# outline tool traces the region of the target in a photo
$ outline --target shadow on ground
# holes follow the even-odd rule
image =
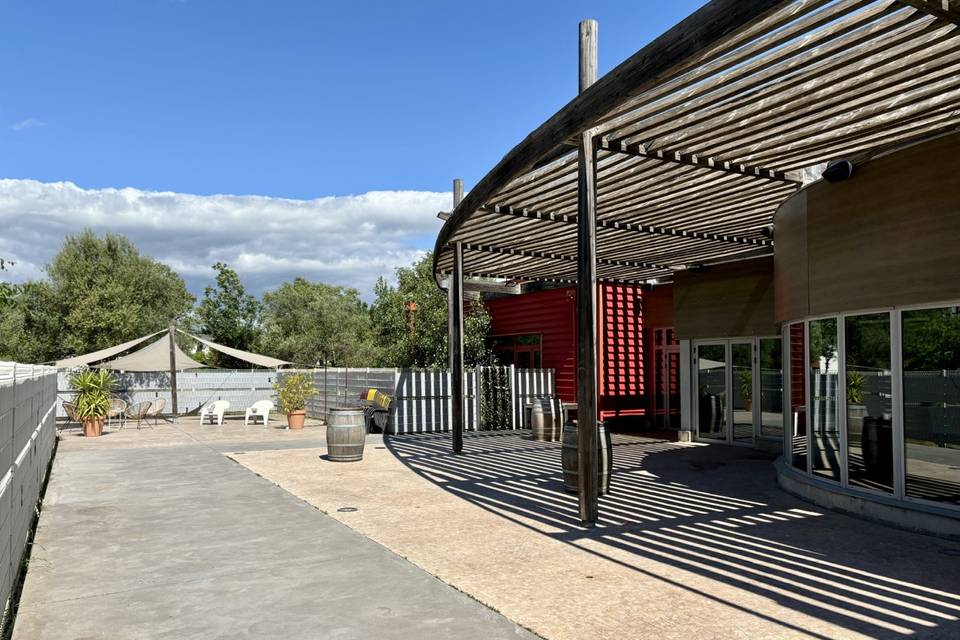
[[[960,638],[960,544],[892,528],[816,508],[778,490],[771,458],[752,450],[720,445],[694,446],[654,439],[615,434],[612,493],[600,499],[601,523],[596,529],[583,529],[579,524],[576,496],[565,493],[560,475],[560,444],[535,441],[521,433],[465,433],[463,456],[451,454],[449,434],[386,437],[387,448],[413,471],[455,495],[521,525],[703,597],[746,611],[728,589],[698,589],[625,562],[623,552],[689,571],[731,587],[768,598],[775,603],[870,637]],[[754,610],[748,613],[814,637],[829,639]]]

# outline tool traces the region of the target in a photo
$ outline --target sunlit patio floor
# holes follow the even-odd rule
[[[363,462],[346,464],[325,461],[323,448],[243,452],[232,456],[236,461],[522,625],[551,640],[649,638],[960,638],[960,543],[906,532],[824,510],[789,496],[777,488],[771,458],[749,449],[717,445],[686,445],[649,438],[615,435],[613,494],[601,499],[602,525],[586,531],[578,525],[575,497],[562,491],[559,444],[532,441],[525,432],[466,434],[463,456],[451,455],[449,435],[391,437],[369,443]]]

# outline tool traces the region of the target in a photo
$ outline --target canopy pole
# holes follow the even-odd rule
[[[579,513],[582,526],[594,527],[598,519],[598,482],[597,380],[597,303],[596,236],[596,160],[597,148],[593,132],[587,130],[580,133],[578,159],[577,312],[578,377],[577,386],[578,424],[578,481]],[[597,21],[590,19],[579,23],[579,90],[581,94],[597,80]]]
[[[458,241],[454,246],[454,263],[448,286],[448,343],[452,402],[451,413],[452,451],[456,454],[462,453],[463,445],[465,391],[464,384],[464,318],[463,307],[464,303],[463,290],[463,245]],[[463,197],[463,179],[454,179],[453,184],[453,206],[455,211]]]
[[[178,413],[177,381],[176,362],[175,328],[171,324],[168,329],[169,347],[170,374],[171,394],[171,409],[174,423],[177,419]]]

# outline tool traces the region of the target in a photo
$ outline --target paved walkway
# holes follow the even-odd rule
[[[549,640],[650,638],[659,640],[720,639],[960,639],[960,543],[910,533],[820,509],[779,491],[770,458],[751,449],[723,446],[684,445],[639,437],[615,436],[613,494],[601,499],[601,525],[588,531],[578,526],[576,497],[565,493],[560,482],[560,444],[536,442],[523,433],[465,434],[463,456],[451,455],[449,435],[389,437],[385,449],[373,448],[361,463],[339,466],[320,460],[318,450],[261,451],[236,456],[236,460]],[[357,506],[357,511],[338,512],[340,505]]]
[[[323,444],[321,428],[310,427],[299,433],[270,428],[244,427],[234,420],[221,427],[198,427],[195,423],[113,433],[96,440],[67,434],[61,442],[46,497],[14,633],[17,640],[100,638],[214,638],[459,639],[534,638],[506,619],[226,457],[223,452],[319,447]]]

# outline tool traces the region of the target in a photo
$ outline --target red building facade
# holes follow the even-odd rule
[[[667,286],[647,291],[636,285],[601,284],[598,293],[599,320],[598,324],[599,406],[601,419],[624,418],[645,418],[653,408],[652,382],[658,376],[648,355],[653,349],[653,329],[672,325],[672,296]],[[519,366],[555,369],[557,394],[566,401],[576,402],[576,339],[575,288],[568,287],[495,298],[485,301],[492,318],[491,343],[501,362]]]

